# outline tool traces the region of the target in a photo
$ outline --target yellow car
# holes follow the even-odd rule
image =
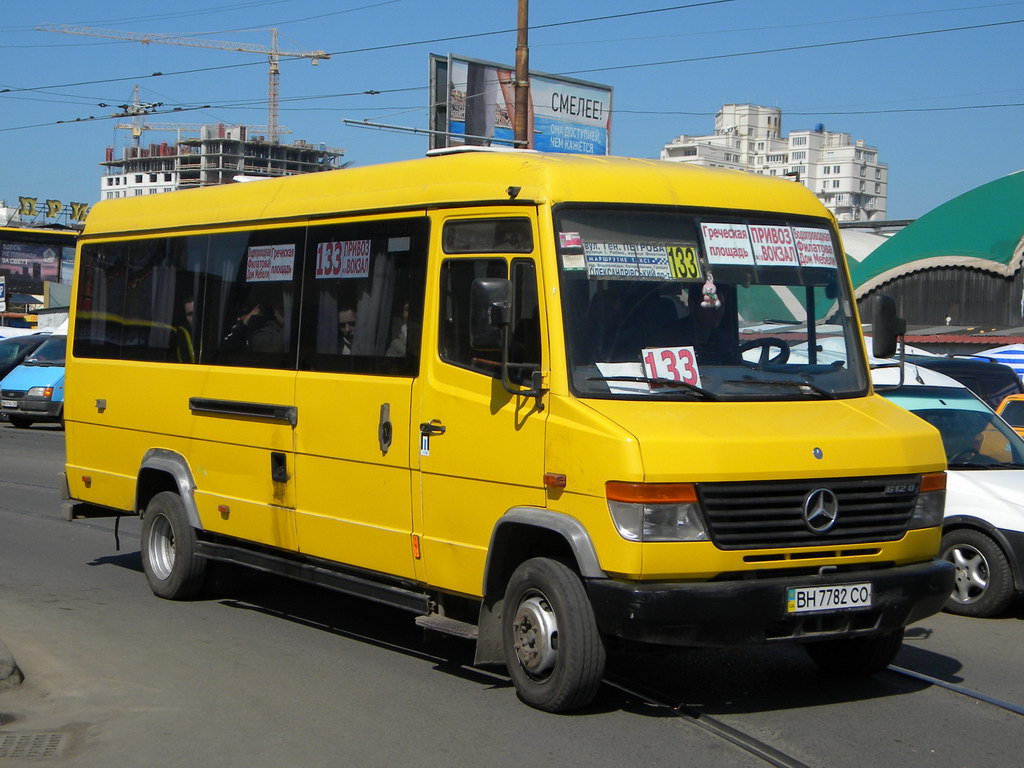
[[[1005,397],[997,407],[996,412],[1019,434],[1024,435],[1024,394],[1012,394]]]

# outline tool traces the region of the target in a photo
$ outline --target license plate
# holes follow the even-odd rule
[[[0,407],[11,408],[17,408],[19,403],[15,400],[2,400],[0,403]]]
[[[857,583],[822,586],[787,588],[787,613],[824,612],[869,608],[872,603],[872,583]]]

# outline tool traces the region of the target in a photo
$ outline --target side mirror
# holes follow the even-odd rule
[[[505,332],[509,322],[511,303],[511,284],[509,280],[498,278],[476,278],[471,285],[470,306],[470,345],[473,350],[483,352],[501,351],[504,346]]]
[[[882,294],[876,297],[874,315],[872,323],[872,351],[874,356],[878,358],[889,358],[896,355],[898,338],[906,334],[906,324],[904,319],[897,316],[895,299],[891,296]]]

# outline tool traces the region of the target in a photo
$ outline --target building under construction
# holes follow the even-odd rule
[[[287,144],[270,141],[255,128],[242,125],[211,124],[192,127],[189,131],[199,136],[188,136],[181,130],[176,141],[143,146],[137,142],[121,149],[121,156],[116,158],[116,147],[107,147],[99,199],[112,199],[231,183],[235,181],[283,176],[338,169],[342,167],[343,150],[319,144],[315,145],[300,140]]]

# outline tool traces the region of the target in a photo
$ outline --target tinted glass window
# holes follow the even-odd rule
[[[541,368],[541,346],[539,302],[535,266],[533,262],[525,259],[517,259],[512,263],[513,302],[511,318],[509,359],[510,367],[509,377],[516,383],[528,383],[533,372]]]
[[[297,282],[305,240],[305,230],[300,227],[249,232],[216,234],[211,236],[205,289],[202,306],[202,362],[209,364],[274,368],[294,368],[297,342]]]
[[[507,278],[507,265],[503,259],[491,258],[447,260],[442,266],[441,283],[441,310],[439,334],[439,353],[442,361],[493,376],[500,376],[500,352],[475,352],[470,345],[470,326],[471,310],[470,299],[472,282],[478,278]]]
[[[449,254],[472,253],[530,253],[533,249],[532,230],[530,220],[525,218],[498,218],[494,219],[472,219],[448,221],[443,228],[443,251]]]
[[[42,344],[32,353],[27,357],[25,362],[29,364],[48,365],[55,365],[62,366],[65,364],[66,348],[66,336],[53,336]]]
[[[415,375],[418,370],[425,281],[428,223],[425,219],[393,220],[309,227],[303,290],[302,336],[299,368],[303,370],[356,372],[386,375]]]
[[[173,362],[195,362],[196,354],[192,336],[192,312],[201,291],[202,265],[205,258],[206,236],[174,238],[154,238],[125,243],[90,245],[83,248],[79,289],[75,350],[78,356]]]
[[[121,358],[126,278],[130,245],[124,242],[83,245],[79,265],[80,275],[78,289],[74,351],[77,356],[109,358]]]
[[[4,340],[0,344],[0,363],[9,363],[19,358],[27,351],[38,345],[38,340],[26,338],[13,338]]]
[[[1019,427],[1024,426],[1024,401],[1018,401],[1014,400],[1007,403],[1000,415],[1010,424],[1015,427]]]

